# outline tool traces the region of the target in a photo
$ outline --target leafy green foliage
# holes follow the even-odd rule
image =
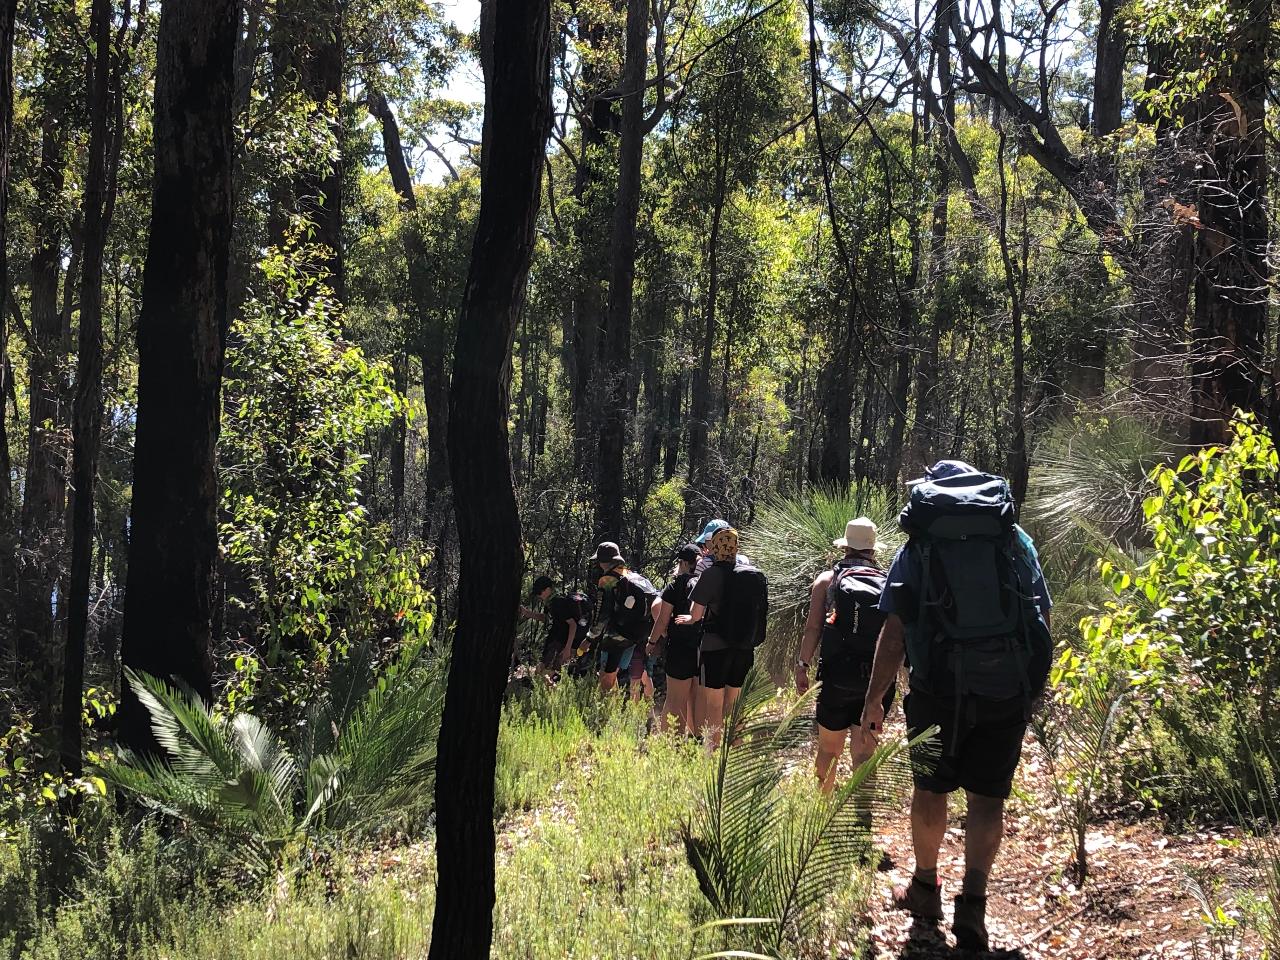
[[[252,699],[258,683],[261,701],[305,702],[323,685],[326,668],[357,642],[385,637],[420,637],[431,625],[431,601],[422,584],[426,558],[411,548],[391,546],[388,529],[372,521],[363,502],[370,438],[410,411],[409,402],[392,389],[387,365],[368,361],[358,347],[342,339],[340,311],[322,282],[301,269],[307,248],[292,246],[269,251],[260,264],[253,294],[231,334],[222,440],[225,521],[221,529],[223,552],[230,570],[231,602],[240,611],[249,646],[240,653],[241,696]]]
[[[786,942],[801,943],[814,934],[828,898],[852,880],[870,849],[869,827],[871,811],[903,785],[910,768],[901,763],[906,745],[899,741],[882,746],[828,799],[813,788],[806,798],[788,797],[782,786],[786,775],[785,756],[810,740],[814,690],[776,712],[772,684],[757,670],[752,670],[734,707],[706,782],[704,796],[683,829],[686,851],[703,893],[717,917],[730,922],[738,918],[769,919],[771,923],[742,928],[741,936],[756,936],[758,947],[777,956]]]
[[[190,825],[214,832],[241,851],[256,869],[268,869],[305,839],[343,834],[372,835],[394,826],[417,822],[430,809],[434,779],[435,743],[443,701],[444,673],[440,660],[422,663],[421,645],[408,646],[396,664],[377,677],[367,647],[361,648],[342,671],[335,671],[329,693],[311,705],[306,722],[287,739],[247,712],[216,714],[196,696],[147,675],[129,674],[129,683],[151,714],[153,730],[166,756],[125,757],[102,767],[107,780]]]

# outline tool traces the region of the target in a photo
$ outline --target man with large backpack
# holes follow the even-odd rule
[[[638,645],[641,657],[652,627],[651,605],[660,594],[645,577],[629,569],[616,543],[606,541],[599,544],[591,560],[599,566],[601,573],[597,583],[599,591],[599,616],[589,635],[600,655],[600,688],[602,692],[617,687],[619,669],[628,669]]]
[[[659,728],[668,729],[669,717],[674,717],[677,731],[682,735],[696,731],[699,712],[690,698],[697,688],[698,658],[701,630],[697,625],[678,625],[676,619],[689,614],[692,606],[691,593],[697,582],[696,566],[701,556],[701,548],[696,544],[690,543],[681,548],[677,555],[676,566],[653,611],[654,623],[648,645],[649,653],[657,653],[661,644],[666,678],[666,693],[664,709],[659,716]]]
[[[958,789],[966,790],[965,875],[955,905],[953,931],[960,949],[988,949],[985,919],[987,879],[1002,839],[1004,803],[1010,793],[1031,711],[1047,680],[1052,650],[1048,629],[1051,602],[1031,539],[1016,524],[1016,506],[1006,481],[958,461],[939,461],[914,485],[899,521],[909,540],[895,557],[880,606],[886,617],[877,648],[861,726],[878,735],[884,720],[883,701],[905,659],[910,671],[910,692],[903,705],[909,729],[917,733],[936,725],[940,731],[927,758],[923,750],[916,754],[911,819],[916,868],[910,884],[894,892],[894,906],[935,922],[944,917],[936,864],[947,823],[947,795]]]
[[[795,666],[796,689],[802,694],[810,688],[809,669],[818,650],[822,650],[817,675],[821,683],[817,703],[818,740],[815,772],[823,793],[831,793],[835,783],[837,762],[848,736],[851,761],[855,769],[872,755],[877,742],[860,726],[876,645],[885,616],[878,608],[886,579],[877,562],[878,527],[867,517],[848,521],[844,536],[831,542],[843,551],[842,560],[816,577],[811,588],[809,610]],[[887,712],[895,695],[892,684],[882,700]]]
[[[547,628],[539,664],[540,670],[549,677],[572,659],[575,641],[585,635],[590,622],[590,606],[586,596],[579,592],[555,593],[555,582],[549,576],[541,575],[535,579],[530,597],[541,605],[541,611],[520,606],[521,618],[545,623]]]
[[[738,538],[735,529],[726,526],[711,535],[706,547],[713,561],[700,575],[691,595],[690,614],[676,617],[675,622],[680,628],[701,623],[703,630],[699,649],[700,695],[707,746],[713,750],[718,744],[725,716],[729,713],[754,662],[754,650],[764,641],[768,615],[768,590],[765,575],[738,555]]]

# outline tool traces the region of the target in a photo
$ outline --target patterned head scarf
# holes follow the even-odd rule
[[[731,562],[736,559],[738,551],[738,535],[736,530],[729,526],[715,532],[710,539],[707,550],[716,562]]]

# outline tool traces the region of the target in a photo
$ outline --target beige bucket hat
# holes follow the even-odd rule
[[[833,546],[846,549],[865,551],[881,549],[884,545],[877,540],[877,525],[865,516],[848,521],[844,537],[836,539],[832,541]]]

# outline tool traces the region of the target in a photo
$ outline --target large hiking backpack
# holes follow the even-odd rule
[[[642,575],[633,571],[627,571],[619,580],[614,589],[618,591],[614,601],[611,622],[607,627],[633,642],[639,642],[652,626],[651,604],[660,594],[649,580]]]
[[[729,647],[748,649],[762,645],[766,635],[769,603],[767,578],[760,569],[749,563],[735,563],[730,569],[726,563],[724,587],[713,623],[707,625],[706,630],[721,637]]]
[[[977,697],[999,701],[1021,696],[1028,702],[1041,692],[1048,674],[1052,643],[1036,611],[1034,598],[1024,593],[1019,571],[1024,549],[1017,533],[1015,504],[1007,482],[1001,477],[974,472],[916,484],[898,522],[909,537],[907,548],[920,573],[917,596],[897,605],[908,628],[907,653],[913,684],[938,696]]]
[[[871,661],[885,616],[878,608],[886,580],[886,574],[877,568],[855,561],[841,561],[833,568],[832,579],[827,595],[827,616],[822,638],[822,654],[824,661],[847,664]]]

